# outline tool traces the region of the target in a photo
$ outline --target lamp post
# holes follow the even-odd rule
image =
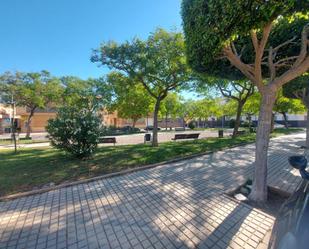
[[[15,129],[16,131],[15,126],[15,103],[13,95],[11,97],[11,102],[10,102],[12,109],[11,126],[11,135],[13,139],[14,145],[14,150],[15,154],[17,151],[16,136]]]

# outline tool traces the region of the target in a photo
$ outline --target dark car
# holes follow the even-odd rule
[[[146,126],[145,130],[150,131],[151,131],[155,128],[151,125],[147,126]],[[159,128],[158,126],[158,130],[161,130],[160,126]]]
[[[140,129],[135,127],[129,126],[125,126],[120,128],[121,131],[130,132],[140,132]]]
[[[303,179],[302,183],[298,189],[283,205],[280,210],[274,226],[270,240],[268,249],[308,249],[309,247],[309,178],[309,172],[306,171],[307,164],[307,160],[305,156],[293,156],[288,159],[290,163],[294,168],[299,169],[301,175]]]

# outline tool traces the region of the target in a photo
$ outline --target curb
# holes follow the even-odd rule
[[[40,189],[27,191],[26,192],[18,193],[1,197],[0,198],[0,202],[12,200],[33,195],[40,194],[54,190],[62,188],[66,188],[75,185],[83,184],[99,180],[113,177],[120,176],[144,170],[166,165],[167,164],[178,162],[206,155],[212,154],[216,152],[243,146],[255,143],[253,142],[249,142],[245,143],[242,143],[224,148],[225,149],[220,149],[206,152],[198,153],[169,160],[153,164],[146,165],[125,170],[94,177],[87,179],[79,180],[67,183],[57,185]]]

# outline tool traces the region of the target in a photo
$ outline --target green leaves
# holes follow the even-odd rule
[[[12,97],[18,106],[23,106],[27,107],[31,109],[41,108],[45,108],[51,104],[55,105],[60,99],[62,94],[62,88],[60,82],[57,78],[51,76],[49,72],[45,71],[42,71],[37,73],[22,73],[18,72],[14,73],[6,73],[2,75],[0,79],[3,91],[2,94],[6,95],[5,99],[9,102]]]
[[[85,107],[91,110],[98,110],[110,101],[111,97],[109,92],[106,88],[105,82],[103,78],[83,80],[79,78],[75,77],[62,77],[61,80],[64,90],[62,102],[62,105],[69,106],[78,106],[82,108]]]
[[[46,129],[49,134],[49,138],[52,144],[55,148],[62,149],[69,153],[78,158],[86,158],[94,154],[100,139],[100,137],[104,135],[104,129],[102,125],[102,121],[100,117],[97,112],[92,111],[87,108],[73,107],[63,107],[59,109],[56,119],[49,120]]]
[[[283,86],[283,96],[287,97],[288,98],[300,99],[307,108],[309,108],[309,73],[305,73],[305,74],[293,80],[287,84]]]
[[[283,41],[288,40],[290,35],[300,37],[300,29],[304,27],[302,20],[308,23],[308,16],[304,15],[291,21],[290,17],[299,11],[306,12],[308,9],[309,1],[305,0],[301,1],[294,0],[280,1],[264,1],[252,0],[248,1],[238,0],[183,0],[182,5],[182,14],[185,37],[188,62],[195,71],[217,77],[223,77],[229,79],[240,79],[244,77],[236,67],[231,67],[229,61],[222,57],[222,52],[225,45],[233,40],[238,54],[241,54],[241,60],[248,64],[254,63],[255,54],[252,45],[249,31],[256,30],[259,37],[262,28],[268,23],[274,22],[275,26],[270,38],[269,46],[275,47]],[[284,48],[280,54],[278,52],[278,59],[285,58],[299,51],[299,43],[296,43],[297,49],[294,49],[292,44],[291,48]],[[266,69],[264,76],[269,74]]]
[[[111,95],[111,100],[106,106],[109,111],[117,111],[118,117],[132,119],[134,123],[139,119],[148,115],[151,110],[151,105],[153,104],[153,100],[141,84],[122,74],[117,72],[111,72],[107,77],[106,83],[106,87]]]
[[[146,41],[141,40],[136,38],[131,41],[120,44],[113,42],[103,43],[99,49],[95,50],[91,60],[95,62],[121,72],[136,82],[142,84],[151,96],[155,98],[161,97],[162,98],[166,96],[167,92],[179,88],[190,80],[190,70],[187,65],[186,60],[183,36],[179,33],[173,32],[168,32],[162,29],[158,29],[150,35]]]

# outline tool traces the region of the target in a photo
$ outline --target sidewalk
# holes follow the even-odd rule
[[[59,248],[187,248],[261,248],[266,246],[267,242],[266,234],[271,230],[274,218],[251,207],[237,202],[227,197],[224,193],[240,184],[253,174],[254,145],[247,145],[155,168],[117,177],[72,186],[40,194],[0,203],[0,248]],[[280,188],[285,191],[294,192],[301,180],[297,172],[288,165],[287,159],[289,155],[299,152],[299,146],[304,142],[304,134],[297,134],[272,139],[269,160],[269,185]]]

